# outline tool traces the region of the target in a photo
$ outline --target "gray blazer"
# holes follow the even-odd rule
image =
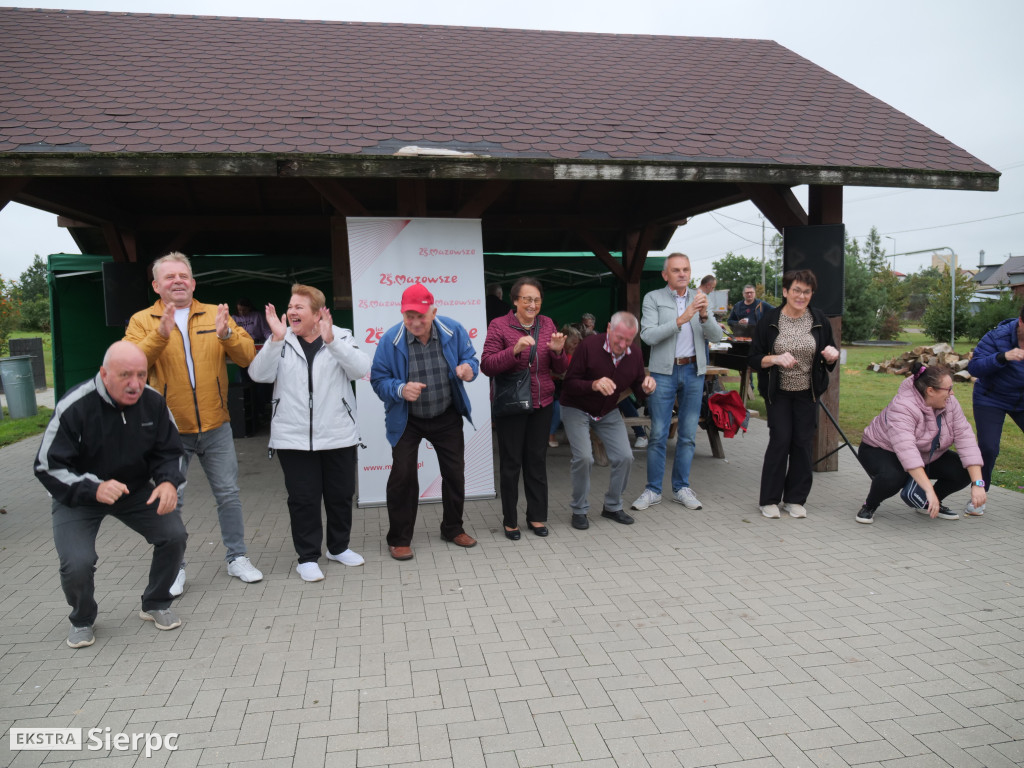
[[[670,375],[673,371],[677,336],[679,329],[676,324],[678,313],[674,292],[666,287],[647,293],[643,299],[640,337],[651,349],[649,368],[651,373]],[[707,320],[701,324],[698,312],[689,321],[693,334],[698,375],[704,375],[707,365],[707,349],[703,341],[718,342],[723,338],[723,331],[709,310]],[[688,304],[697,295],[697,289],[689,288],[687,292]]]

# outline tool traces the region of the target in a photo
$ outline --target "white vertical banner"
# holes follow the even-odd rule
[[[411,284],[422,283],[432,292],[439,316],[451,317],[467,330],[479,360],[486,332],[485,290],[480,219],[404,218],[375,218],[351,217],[347,221],[352,286],[354,334],[360,346],[372,356],[383,332],[402,321],[400,296]],[[359,450],[358,473],[358,506],[372,506],[386,503],[386,484],[391,468],[391,447],[385,436],[384,405],[372,390],[368,375],[356,383],[359,429],[366,448]],[[466,479],[466,498],[489,498],[495,496],[490,421],[489,380],[482,374],[464,385],[471,404],[473,425],[464,420]],[[424,440],[420,447],[418,476],[421,502],[441,501],[441,478],[433,446]]]

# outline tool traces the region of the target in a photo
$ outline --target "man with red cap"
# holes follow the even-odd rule
[[[418,451],[421,440],[427,439],[434,448],[441,474],[443,515],[440,532],[443,539],[462,547],[474,547],[477,542],[464,531],[465,468],[463,418],[471,421],[471,406],[463,384],[478,376],[479,365],[467,330],[453,319],[437,315],[433,296],[424,285],[416,283],[402,294],[401,310],[404,320],[383,334],[378,344],[371,370],[371,385],[385,406],[386,437],[392,446],[392,465],[386,492],[390,525],[387,540],[392,557],[398,560],[413,559],[411,545],[419,503]]]

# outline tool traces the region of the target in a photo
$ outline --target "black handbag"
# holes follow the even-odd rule
[[[528,364],[525,369],[508,374],[502,374],[494,377],[494,397],[492,403],[492,416],[497,417],[528,414],[532,409],[532,399],[530,379],[531,373],[531,367],[537,351],[537,336],[540,317],[534,323],[533,336],[535,342],[532,346]]]

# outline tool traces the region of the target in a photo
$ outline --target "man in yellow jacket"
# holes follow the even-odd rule
[[[227,404],[228,385],[226,357],[242,367],[248,366],[256,354],[253,339],[231,319],[227,304],[213,305],[200,303],[193,298],[196,283],[187,256],[174,252],[155,260],[152,266],[153,288],[160,297],[153,306],[134,314],[129,323],[125,339],[134,343],[146,354],[149,371],[148,383],[164,396],[175,420],[184,446],[182,473],[186,475],[192,456],[198,456],[217,502],[219,523],[225,548],[228,573],[245,582],[259,582],[264,576],[246,556],[243,516],[238,487],[238,469]],[[170,593],[175,596],[182,594],[185,581],[184,562]],[[178,488],[177,510],[183,505],[185,483]]]

